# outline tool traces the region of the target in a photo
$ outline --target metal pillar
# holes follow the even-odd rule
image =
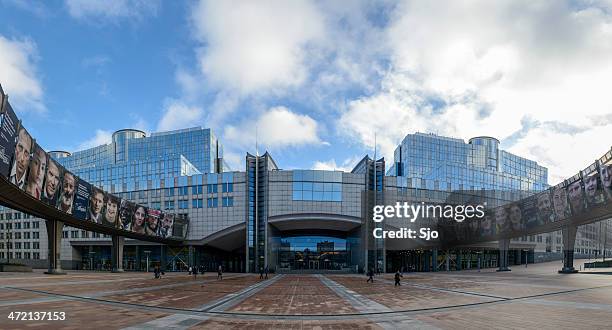
[[[195,266],[195,250],[193,245],[189,245],[188,250],[188,261],[189,265],[187,266]]]
[[[61,267],[60,255],[63,224],[63,222],[55,220],[47,220],[46,225],[48,240],[48,271],[44,274],[48,274],[61,275],[66,274]]]
[[[123,265],[123,258],[124,236],[114,235],[113,234],[112,239],[111,255],[112,269],[112,273],[124,272]]]
[[[435,248],[432,252],[432,270],[433,272],[437,272],[438,270],[438,250],[436,249]]]
[[[460,271],[461,269],[462,271],[462,250],[458,250],[457,252],[456,261],[456,270]]]
[[[563,268],[558,273],[576,273],[578,272],[573,266],[575,243],[576,234],[577,230],[577,226],[573,225],[567,225],[562,228],[563,244]]]
[[[161,245],[160,248],[160,269],[162,270],[166,270],[167,264],[167,246],[165,245]]]
[[[450,252],[451,251],[447,250],[445,256],[445,269],[447,272],[450,271]]]
[[[501,239],[498,241],[499,251],[499,263],[497,271],[511,271],[511,270],[508,266],[509,260],[508,256],[509,250],[510,240],[508,239]]]

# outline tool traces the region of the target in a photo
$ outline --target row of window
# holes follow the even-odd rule
[[[28,229],[32,228],[34,229],[38,229],[40,225],[39,221],[35,221],[29,222],[28,221],[21,223],[22,222],[8,223],[6,224],[6,229]],[[0,230],[4,230],[5,228],[5,227],[4,223],[0,223]]]
[[[6,238],[9,239],[31,239],[29,238],[36,239],[40,239],[39,232],[13,232],[9,232],[7,233],[6,234]],[[5,233],[4,232],[0,232],[0,239],[4,239],[5,235]]]
[[[12,253],[14,252],[9,252],[8,255],[9,259],[26,259],[39,260],[40,258],[40,253],[38,252],[32,252],[34,253],[26,252],[18,252]],[[5,252],[0,252],[0,259],[5,259]]]
[[[303,182],[299,181],[297,182],[293,182],[293,192],[292,199],[295,201],[327,201],[342,202],[342,183],[328,182]]]
[[[6,244],[6,248],[11,249],[31,249],[31,248],[36,250],[40,249],[40,243],[38,242],[7,242]],[[4,242],[0,242],[0,250],[6,249],[5,248],[5,244]]]

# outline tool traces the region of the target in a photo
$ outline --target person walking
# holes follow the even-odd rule
[[[189,272],[188,275],[191,275],[192,273],[193,267],[191,266],[189,266],[188,271]]]
[[[197,278],[198,270],[198,266],[194,266],[193,269],[192,273],[195,281]]]
[[[400,279],[402,277],[403,277],[399,270],[398,269],[394,276],[395,282],[394,286],[401,286]]]
[[[264,268],[260,266],[260,275],[259,279],[263,279],[264,277]]]
[[[373,281],[374,272],[373,269],[370,269],[367,273],[368,278],[367,282],[369,282],[373,283],[374,279]]]
[[[269,268],[267,265],[265,268],[265,279],[268,279]]]
[[[222,280],[223,278],[223,274],[222,265],[219,265],[218,268],[218,273],[217,280]]]

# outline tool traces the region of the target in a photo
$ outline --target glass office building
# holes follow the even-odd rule
[[[398,184],[411,188],[417,188],[448,191],[457,190],[502,190],[539,191],[548,188],[547,175],[547,169],[539,165],[534,161],[521,157],[500,149],[498,140],[491,137],[477,137],[470,139],[468,143],[461,139],[445,137],[432,134],[415,133],[407,135],[394,152],[394,162],[386,175],[398,176]]]
[[[386,172],[384,159],[375,160],[365,155],[350,172],[303,169],[282,170],[268,153],[261,155],[245,154],[244,167],[231,172],[224,164],[222,146],[210,129],[190,128],[148,135],[138,130],[128,129],[115,132],[111,143],[76,152],[56,151],[51,153],[62,165],[83,179],[116,195],[142,205],[173,212],[190,218],[184,246],[172,247],[129,239],[124,246],[124,270],[141,270],[158,265],[170,271],[196,264],[212,269],[222,264],[227,271],[257,272],[264,267],[281,272],[335,271],[352,272],[370,267],[391,271],[399,265],[415,265],[417,270],[428,270],[426,260],[432,260],[432,254],[424,249],[395,249],[372,237],[366,212],[368,203],[381,203],[384,198],[401,192],[412,201],[431,201],[444,191],[493,189],[502,190],[538,191],[547,187],[547,169],[534,162],[500,149],[497,139],[486,137],[474,138],[468,141],[428,134],[409,134],[396,149],[391,168]],[[7,209],[0,209],[0,229],[0,259],[10,258],[39,267],[46,267],[47,243],[45,221]],[[110,237],[65,226],[62,243],[62,269],[105,269],[110,263]],[[560,237],[544,235],[515,240],[517,250],[536,249],[553,253],[561,251]],[[595,238],[592,227],[585,237],[576,241],[580,251],[594,251]],[[495,266],[495,247],[485,251],[485,266]],[[464,261],[470,257],[461,251]]]

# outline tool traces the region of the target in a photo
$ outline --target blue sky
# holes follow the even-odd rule
[[[265,1],[228,1],[58,0],[38,3],[15,0],[0,0],[0,81],[27,127],[46,149],[76,150],[109,141],[112,131],[130,126],[150,132],[194,126],[211,127],[225,144],[227,159],[234,169],[242,169],[244,153],[255,149],[255,132],[257,127],[260,151],[269,150],[282,168],[350,169],[365,153],[372,154],[376,132],[379,153],[391,162],[393,149],[406,134],[422,131],[468,139],[477,135],[497,136],[505,149],[549,167],[551,183],[573,174],[609,149],[612,124],[612,102],[608,95],[612,77],[612,3],[608,1],[505,1],[459,2]]]

